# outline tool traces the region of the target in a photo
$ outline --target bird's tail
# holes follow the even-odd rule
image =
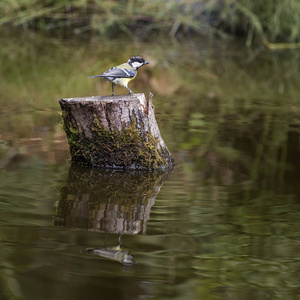
[[[96,76],[87,77],[89,78],[93,78],[102,77],[102,75],[94,75]]]

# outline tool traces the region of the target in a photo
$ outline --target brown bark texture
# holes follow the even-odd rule
[[[81,164],[100,167],[119,169],[143,169],[152,170],[159,169],[163,170],[172,168],[174,161],[167,147],[162,138],[155,118],[153,102],[151,93],[147,101],[144,94],[134,94],[132,95],[108,96],[100,96],[77,98],[69,98],[59,100],[62,111],[63,124],[63,129],[66,133],[69,145],[72,161]]]

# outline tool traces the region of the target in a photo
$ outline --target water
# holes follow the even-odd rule
[[[299,66],[298,53],[266,53],[246,52],[198,41],[185,45],[162,44],[151,48],[146,45],[134,45],[125,49],[126,54],[140,51],[151,58],[154,66],[141,70],[132,89],[139,91],[153,91],[156,116],[163,137],[176,161],[175,169],[169,173],[143,173],[109,172],[70,165],[68,147],[64,134],[60,130],[57,98],[109,93],[110,85],[85,82],[87,75],[93,75],[99,57],[106,57],[98,67],[104,69],[115,60],[114,53],[107,59],[107,45],[93,53],[83,42],[32,39],[30,45],[18,47],[23,41],[21,36],[15,40],[5,37],[7,42],[1,57],[1,76],[0,189],[0,299],[242,299],[298,299],[300,292],[299,275],[300,231],[300,195],[299,180],[300,170]],[[168,59],[160,66],[160,57]],[[79,63],[82,72],[76,72]],[[183,59],[182,53],[189,53]]]

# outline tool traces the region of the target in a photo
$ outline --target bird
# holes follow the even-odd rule
[[[87,78],[96,78],[98,77],[107,79],[108,81],[112,83],[112,96],[114,96],[114,89],[115,85],[118,85],[126,88],[129,92],[129,94],[133,94],[133,93],[128,87],[128,83],[135,78],[137,74],[137,70],[141,67],[146,64],[149,64],[149,62],[144,60],[142,57],[138,56],[132,56],[127,62],[120,65],[114,67],[106,71],[102,74],[89,77]]]

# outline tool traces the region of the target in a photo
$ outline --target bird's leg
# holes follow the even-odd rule
[[[125,86],[125,87],[129,92],[129,94],[134,94],[129,88]]]
[[[114,96],[114,89],[115,85],[113,83],[112,85],[112,96]]]

